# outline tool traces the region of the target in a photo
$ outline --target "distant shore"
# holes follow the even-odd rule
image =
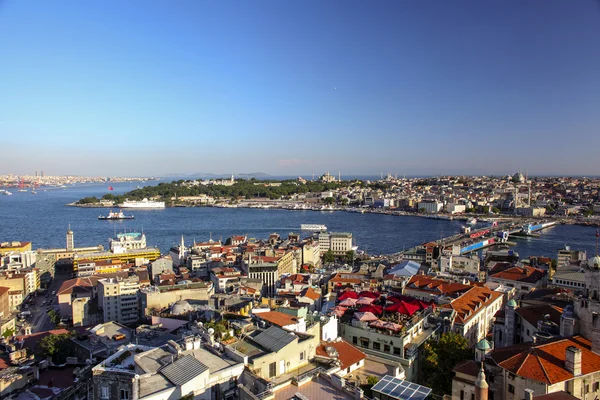
[[[521,216],[507,215],[459,214],[461,215],[439,214],[424,214],[415,212],[395,210],[379,208],[355,207],[331,206],[332,207],[299,205],[298,203],[290,204],[280,202],[270,201],[259,202],[254,201],[235,204],[177,204],[168,206],[168,208],[204,207],[221,208],[237,208],[271,210],[305,211],[326,212],[346,212],[370,214],[377,214],[397,216],[408,216],[451,221],[466,221],[471,218],[475,218],[482,222],[503,221],[515,221],[536,219],[541,220],[558,220],[564,224],[596,227],[600,226],[600,218],[581,220],[583,219],[564,216],[546,216],[534,218]],[[119,208],[119,205],[101,203],[79,204],[73,202],[65,205],[68,206],[86,208]]]

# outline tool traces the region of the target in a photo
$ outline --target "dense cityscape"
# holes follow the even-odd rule
[[[6,1],[0,8],[0,400],[600,400],[600,134],[600,0],[405,1],[399,0],[206,1],[90,0]]]
[[[578,373],[595,355],[594,310],[600,310],[598,256],[567,245],[550,256],[543,254],[522,258],[511,248],[514,240],[539,237],[541,231],[566,222],[597,226],[599,180],[588,178],[528,178],[520,173],[502,177],[445,177],[405,179],[389,175],[373,181],[344,181],[327,173],[318,178],[282,181],[234,179],[190,180],[140,187],[118,196],[109,194],[73,204],[90,207],[123,207],[123,211],[98,218],[131,219],[138,209],[197,206],[269,208],[323,212],[341,210],[362,213],[380,213],[463,221],[460,232],[387,255],[371,255],[362,250],[351,232],[331,232],[325,225],[303,224],[298,232],[255,239],[245,234],[199,242],[184,237],[166,253],[150,245],[143,231],[116,233],[107,243],[79,245],[76,232],[67,229],[63,248],[37,248],[27,238],[5,237],[0,246],[0,299],[7,366],[1,379],[10,379],[10,392],[53,398],[134,396],[140,399],[182,397],[187,393],[208,398],[274,399],[296,397],[378,398],[388,385],[428,396],[504,398],[514,391],[549,390],[554,384],[583,385],[596,370]],[[523,358],[534,364],[525,370],[510,360]],[[552,368],[561,378],[539,374]],[[108,183],[82,177],[79,182]]]

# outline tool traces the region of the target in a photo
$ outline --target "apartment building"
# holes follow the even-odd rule
[[[103,312],[104,321],[113,321],[125,324],[134,323],[138,321],[139,317],[139,307],[137,294],[140,288],[139,278],[136,276],[125,278],[110,278],[98,281],[98,300]]]
[[[349,251],[353,250],[353,245],[352,243],[353,237],[352,233],[336,232],[320,232],[318,235],[318,240],[320,253],[323,254],[331,250],[335,256],[343,256]]]

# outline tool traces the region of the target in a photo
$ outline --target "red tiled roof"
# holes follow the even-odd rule
[[[359,362],[367,357],[366,354],[361,351],[343,339],[339,341],[331,342],[323,342],[318,346],[316,350],[316,354],[320,356],[329,358],[328,353],[327,355],[326,347],[330,346],[336,349],[338,354],[337,358],[341,364],[340,368],[343,370]]]
[[[469,290],[472,286],[454,282],[449,282],[445,280],[422,275],[414,275],[405,287],[408,289],[418,290],[432,293],[447,295],[462,292]]]
[[[492,359],[501,367],[518,376],[544,383],[548,385],[569,380],[574,378],[573,374],[566,369],[565,365],[566,351],[567,347],[574,346],[582,351],[582,358],[581,367],[582,375],[600,372],[600,356],[591,351],[591,342],[580,335],[568,338],[562,338],[539,344],[527,343],[494,350],[491,354]]]
[[[265,312],[253,314],[257,317],[280,327],[296,324],[298,322],[297,318],[287,314],[276,311],[272,311],[268,312]]]
[[[301,296],[306,297],[314,301],[318,300],[321,297],[319,293],[315,292],[312,288],[308,287],[310,288],[305,289],[301,292]]]
[[[481,308],[487,306],[502,296],[502,293],[493,291],[486,287],[473,286],[470,290],[453,300],[451,303],[442,305],[441,307],[455,309],[457,316],[458,323],[465,323],[483,309]]]
[[[490,275],[491,278],[501,279],[514,281],[530,283],[535,283],[541,280],[545,276],[546,272],[540,269],[526,266],[522,267],[514,266],[516,267],[509,268],[503,271]]]

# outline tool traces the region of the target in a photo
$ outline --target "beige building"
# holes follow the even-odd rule
[[[290,332],[273,325],[266,330],[258,331],[254,334],[229,346],[231,350],[245,359],[253,373],[264,379],[270,380],[282,375],[296,370],[308,364],[308,360],[313,358],[320,343],[319,325],[315,324],[307,329],[306,333]]]
[[[20,274],[7,272],[0,275],[0,286],[7,287],[9,288],[9,307],[10,311],[18,311],[20,305],[27,295],[27,287],[25,279],[25,274]]]
[[[192,283],[185,285],[163,286],[152,286],[141,289],[139,293],[141,315],[146,316],[150,315],[153,310],[161,310],[180,300],[196,300],[207,301],[214,293],[214,285],[211,281]]]
[[[138,293],[140,286],[138,276],[134,276],[126,278],[110,278],[98,281],[98,302],[103,311],[104,321],[113,321],[125,324],[134,323],[138,321],[139,317]]]
[[[302,264],[312,266],[315,268],[321,268],[321,257],[319,243],[317,242],[306,242],[302,247]]]
[[[335,256],[344,256],[349,251],[353,250],[353,244],[352,242],[353,238],[352,233],[334,232],[321,232],[318,234],[318,238],[320,253],[323,254],[331,250]]]

